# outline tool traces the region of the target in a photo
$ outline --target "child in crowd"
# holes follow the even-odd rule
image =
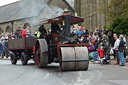
[[[104,57],[104,50],[102,45],[99,50],[96,50],[99,52],[99,56],[100,58],[99,59],[101,63],[102,65],[103,63],[104,58],[103,60]]]
[[[102,45],[99,50],[96,50],[99,52],[99,56],[100,58],[104,58],[104,50]]]

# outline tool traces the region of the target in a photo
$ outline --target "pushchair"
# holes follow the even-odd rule
[[[101,65],[106,64],[111,64],[111,60],[109,55],[107,55],[103,58],[99,58],[98,60],[99,60]]]

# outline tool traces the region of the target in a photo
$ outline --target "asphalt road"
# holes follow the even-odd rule
[[[90,64],[88,71],[73,71],[61,72],[60,73],[59,68],[57,63],[54,63],[50,65],[48,65],[48,68],[41,69],[36,67],[36,65],[32,62],[34,61],[29,61],[29,65],[25,66],[22,66],[19,60],[17,65],[11,65],[10,61],[8,60],[0,60],[0,85],[128,85],[128,67],[122,67],[115,65],[104,65],[102,66],[98,64]]]

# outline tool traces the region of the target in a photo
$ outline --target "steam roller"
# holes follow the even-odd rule
[[[54,33],[47,34],[42,37],[44,38],[37,39],[36,42],[34,52],[35,56],[35,60],[37,67],[41,68],[46,68],[48,63],[49,64],[50,64],[54,62],[59,64],[60,71],[75,70],[88,70],[89,63],[88,52],[88,44],[82,43],[78,44],[78,35],[75,33],[69,33],[71,32],[70,29],[71,25],[83,22],[84,20],[83,18],[77,17],[70,15],[70,13],[66,12],[64,15],[53,18],[43,21],[40,22],[35,24],[34,26],[38,26],[44,24],[51,24],[52,26],[50,27],[54,27],[53,25],[55,24],[54,22],[56,22],[56,24],[58,24],[63,28],[62,32]]]

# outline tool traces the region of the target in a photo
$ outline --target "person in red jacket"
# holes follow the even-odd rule
[[[26,31],[30,29],[29,26],[25,26],[25,28],[22,32],[22,38],[24,38],[28,37],[27,32]]]
[[[101,48],[97,51],[99,52],[99,56],[100,58],[104,58],[104,50],[102,45]]]

